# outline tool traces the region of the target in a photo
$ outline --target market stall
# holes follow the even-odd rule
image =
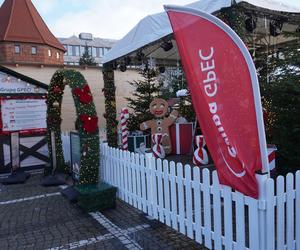
[[[48,156],[47,143],[45,138],[45,134],[47,126],[46,121],[46,114],[47,106],[46,102],[47,96],[47,85],[13,71],[4,67],[0,66],[0,154],[0,173],[10,172],[11,170],[19,167],[29,169],[44,166],[48,161]]]
[[[236,32],[246,45],[254,61],[258,60],[257,55],[259,54],[264,56],[265,60],[262,64],[268,65],[270,58],[279,57],[282,48],[296,43],[298,38],[292,35],[299,30],[300,10],[276,1],[226,1],[198,1],[186,6],[212,14],[220,19],[227,24]],[[166,13],[158,13],[144,18],[108,52],[104,59],[104,78],[105,86],[103,90],[106,98],[106,114],[107,124],[113,125],[108,127],[107,132],[108,141],[111,146],[116,146],[117,132],[114,125],[116,122],[116,115],[114,93],[115,89],[114,82],[114,70],[126,71],[126,67],[135,67],[143,70],[148,69],[160,73],[164,73],[168,67],[175,67],[178,73],[181,69],[181,62],[177,47],[168,18]],[[178,144],[177,140],[174,145]],[[285,35],[289,32],[289,36]]]

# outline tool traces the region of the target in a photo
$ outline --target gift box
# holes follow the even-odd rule
[[[138,152],[139,148],[140,148],[140,144],[143,143],[147,146],[145,147],[150,147],[150,136],[148,135],[132,135],[128,136],[128,150],[132,152]]]
[[[172,154],[178,154],[176,155],[185,154],[190,154],[192,153],[193,135],[193,123],[175,123],[170,127],[170,131],[172,147]]]

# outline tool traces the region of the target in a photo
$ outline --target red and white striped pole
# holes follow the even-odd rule
[[[165,152],[163,146],[161,144],[163,136],[162,134],[158,133],[151,135],[153,144],[152,151],[155,158],[165,158]]]
[[[127,126],[127,121],[129,117],[129,112],[127,108],[122,108],[121,111],[121,118],[120,116],[121,122],[122,139],[122,149],[124,150],[128,150],[128,134],[129,134]]]
[[[207,165],[208,163],[208,155],[206,149],[204,149],[205,144],[206,145],[203,134],[195,137],[195,143],[197,147],[198,148],[194,151],[193,160],[193,164],[197,166],[203,165]]]

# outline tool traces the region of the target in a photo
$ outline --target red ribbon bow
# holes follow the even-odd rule
[[[96,116],[91,116],[83,114],[84,115],[80,115],[80,119],[83,123],[83,127],[86,132],[91,133],[95,132],[97,130],[98,126],[98,117]]]
[[[61,94],[62,93],[62,89],[58,86],[56,86],[53,88],[53,92],[56,94]]]
[[[92,101],[92,97],[89,86],[87,84],[82,87],[84,88],[75,88],[74,93],[77,97],[79,97],[80,102],[86,104],[90,103]]]

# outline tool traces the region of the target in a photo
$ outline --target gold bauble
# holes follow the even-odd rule
[[[53,104],[53,107],[58,108],[59,106],[59,104],[56,100]]]

